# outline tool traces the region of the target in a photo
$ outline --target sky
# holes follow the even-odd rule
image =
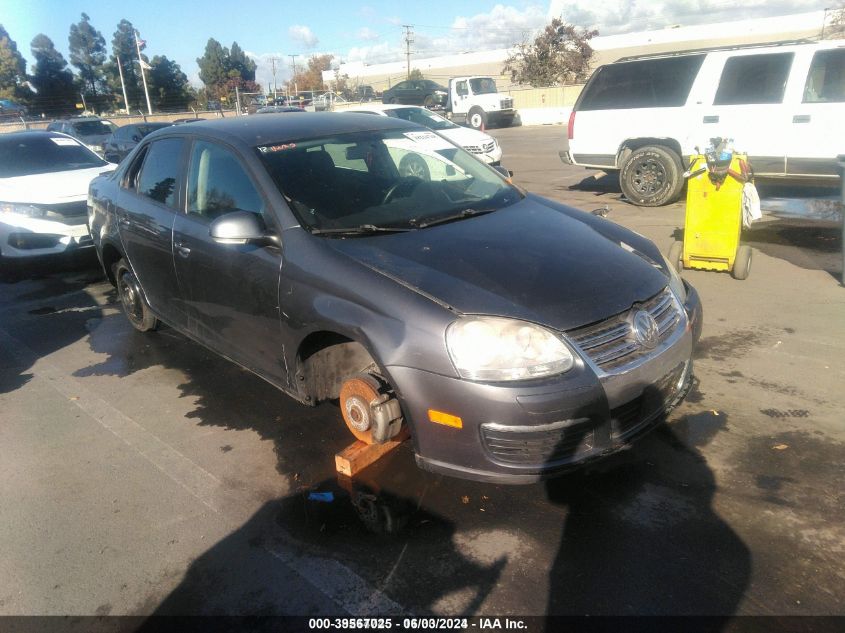
[[[404,2],[393,0],[322,0],[250,0],[233,4],[195,0],[149,0],[133,3],[80,0],[0,0],[0,20],[28,61],[28,71],[33,63],[28,44],[39,32],[48,35],[67,59],[67,39],[70,25],[79,21],[82,11],[89,15],[92,25],[102,33],[109,47],[118,22],[124,18],[132,22],[147,43],[146,56],[163,55],[179,63],[193,85],[200,86],[196,58],[201,56],[210,36],[228,47],[235,41],[258,63],[257,81],[267,87],[272,81],[272,58],[276,58],[276,80],[279,85],[291,74],[291,54],[299,66],[312,54],[331,53],[339,61],[387,62],[405,58],[404,25],[413,25],[412,53],[418,57],[510,47],[537,32],[552,17],[559,17],[578,26],[597,28],[604,35],[655,29],[673,25],[688,25],[760,17],[770,17],[817,10],[836,4],[836,0],[619,0],[513,0],[496,3],[482,0],[452,0],[448,3]]]

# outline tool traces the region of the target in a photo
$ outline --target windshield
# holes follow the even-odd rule
[[[469,80],[472,91],[475,95],[482,94],[487,94],[496,93],[497,89],[495,81],[492,78],[486,77],[484,78],[474,78]]]
[[[398,108],[387,110],[387,115],[422,125],[430,129],[437,130],[441,130],[457,128],[457,125],[442,117],[424,108],[414,107]]]
[[[5,178],[108,166],[106,162],[75,140],[67,137],[31,136],[24,138],[14,138],[10,135],[0,139],[0,177]]]
[[[314,230],[339,230],[360,228],[421,228],[456,214],[463,214],[458,219],[472,216],[471,211],[489,211],[515,204],[523,195],[498,174],[471,155],[432,132],[417,130],[376,130],[301,141],[259,146],[257,152],[268,172],[304,227]]]
[[[116,127],[109,123],[99,120],[92,120],[90,121],[84,121],[74,122],[72,125],[75,133],[82,137],[86,137],[102,135],[107,135],[113,132]]]

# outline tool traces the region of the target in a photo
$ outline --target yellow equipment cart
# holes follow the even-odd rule
[[[675,241],[669,252],[668,259],[679,271],[684,268],[724,271],[729,271],[735,279],[745,280],[750,272],[752,251],[749,246],[740,244],[740,235],[742,227],[742,195],[744,184],[751,179],[746,154],[734,154],[729,167],[717,175],[708,165],[704,154],[691,157],[687,187],[684,241]]]

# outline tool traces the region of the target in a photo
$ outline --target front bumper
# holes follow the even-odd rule
[[[404,367],[388,368],[403,404],[403,410],[412,428],[417,463],[421,468],[461,478],[500,483],[518,484],[534,482],[620,450],[658,425],[673,408],[682,401],[692,383],[692,349],[701,331],[701,308],[697,293],[690,287],[685,308],[688,317],[673,344],[645,362],[622,374],[602,377],[581,360],[565,375],[546,379],[513,383],[477,383]],[[428,421],[430,408],[461,418],[461,429]]]
[[[502,156],[502,150],[497,141],[495,148],[490,152],[482,154],[475,155],[485,163],[489,165],[494,166],[500,164]]]
[[[93,247],[93,241],[89,233],[87,224],[66,224],[62,222],[33,218],[7,213],[0,213],[0,255],[7,258],[24,258],[63,253],[81,248]]]
[[[570,153],[568,150],[559,150],[559,157],[562,162],[567,165],[574,165],[574,163]]]

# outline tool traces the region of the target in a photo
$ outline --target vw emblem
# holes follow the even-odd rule
[[[653,349],[657,345],[659,337],[659,332],[657,323],[650,313],[644,310],[638,310],[633,317],[631,326],[635,339],[640,346],[646,349]]]

